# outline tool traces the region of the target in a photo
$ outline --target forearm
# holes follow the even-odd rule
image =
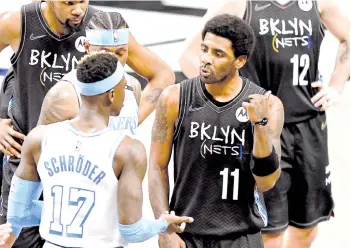
[[[330,84],[328,84],[336,89],[341,93],[343,90],[346,81],[349,79],[350,75],[350,61],[349,52],[350,54],[349,46],[350,44],[349,40],[346,40],[342,42],[341,41],[337,55],[334,72],[333,73],[330,80]]]
[[[261,158],[266,157],[271,154],[272,150],[272,136],[268,126],[255,125],[254,130],[254,139],[253,152],[253,156],[257,158]]]
[[[253,152],[252,171],[254,177],[258,188],[262,193],[270,189],[274,186],[280,175],[279,161],[280,147],[275,148],[273,140],[270,133],[269,127],[265,126],[261,126],[259,127],[255,127],[254,146]]]
[[[133,224],[127,225],[123,225],[119,224],[119,231],[123,238],[128,242],[134,243],[141,242],[145,241],[166,230],[168,226],[168,222],[167,221],[162,219],[154,220],[148,220],[141,218],[139,221]]]
[[[166,87],[175,83],[175,75],[168,66],[159,66],[160,68],[157,73],[157,75],[151,78],[149,82],[142,92],[140,100],[139,117],[139,125],[154,111],[157,105],[158,100],[161,94]]]
[[[159,218],[164,211],[169,211],[169,183],[168,170],[166,169],[162,170],[154,166],[151,166],[149,170],[149,195],[150,201],[154,214],[155,218]]]
[[[42,207],[40,202],[35,201],[39,199],[42,189],[40,182],[37,182],[24,180],[14,175],[11,184],[11,188],[9,196],[9,202],[7,219],[8,223],[12,224],[13,233],[17,238],[23,227],[36,226],[40,225],[41,209]]]

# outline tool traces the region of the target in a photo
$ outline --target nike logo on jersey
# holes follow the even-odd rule
[[[47,36],[45,35],[34,36],[33,33],[30,35],[30,40],[34,40],[39,39]]]
[[[327,124],[326,120],[325,122],[322,122],[321,126],[321,130],[324,130],[326,128]]]
[[[263,10],[271,5],[270,3],[262,6],[258,6],[260,5],[256,4],[254,9],[256,10],[254,11],[259,11]]]
[[[195,108],[191,105],[190,104],[189,111],[192,112],[199,111],[200,110],[206,107],[203,107],[205,106]]]

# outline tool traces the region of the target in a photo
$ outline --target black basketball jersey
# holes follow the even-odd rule
[[[267,90],[272,90],[272,93],[277,96],[282,100],[285,110],[285,123],[299,122],[310,118],[316,116],[319,110],[315,108],[311,102],[311,97],[317,93],[318,89],[312,88],[311,83],[319,80],[318,61],[320,53],[320,47],[324,36],[324,32],[316,2],[311,0],[300,0],[298,1],[291,1],[283,6],[275,1],[248,1],[246,11],[244,18],[251,26],[254,30],[256,37],[256,43],[254,51],[247,63],[240,71],[240,74],[259,84],[259,85]]]
[[[43,100],[46,94],[52,86],[58,82],[63,76],[76,66],[81,57],[85,54],[84,44],[85,38],[85,27],[91,16],[98,10],[88,7],[88,8],[80,31],[61,36],[59,36],[50,30],[45,21],[40,6],[40,2],[37,2],[22,6],[21,11],[21,18],[22,22],[21,31],[21,41],[17,52],[12,56],[11,61],[14,70],[15,80],[13,99],[14,105],[10,114],[14,127],[24,134],[27,135],[37,124]]]
[[[171,198],[170,209],[175,211],[179,215],[193,216],[195,220],[192,224],[187,226],[185,232],[194,235],[229,236],[233,238],[245,234],[258,232],[267,222],[266,212],[260,201],[260,197],[250,168],[251,156],[253,145],[253,129],[246,111],[242,106],[242,102],[251,94],[257,93],[262,94],[264,90],[243,77],[243,87],[238,96],[223,106],[219,107],[206,95],[210,94],[206,90],[199,77],[183,81],[180,85],[180,107],[179,118],[174,135],[174,190]]]

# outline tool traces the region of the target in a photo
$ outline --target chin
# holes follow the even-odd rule
[[[206,84],[215,84],[216,82],[211,78],[200,76],[201,81]]]
[[[81,22],[80,24],[69,24],[68,27],[70,30],[71,31],[75,32],[79,32],[81,30],[82,26]]]

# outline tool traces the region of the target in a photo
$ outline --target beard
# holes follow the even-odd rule
[[[64,24],[65,28],[70,33],[74,32],[78,32],[81,31],[82,27],[82,24],[83,20],[82,18],[82,22],[78,24],[70,24],[69,21],[70,20],[66,20]]]

